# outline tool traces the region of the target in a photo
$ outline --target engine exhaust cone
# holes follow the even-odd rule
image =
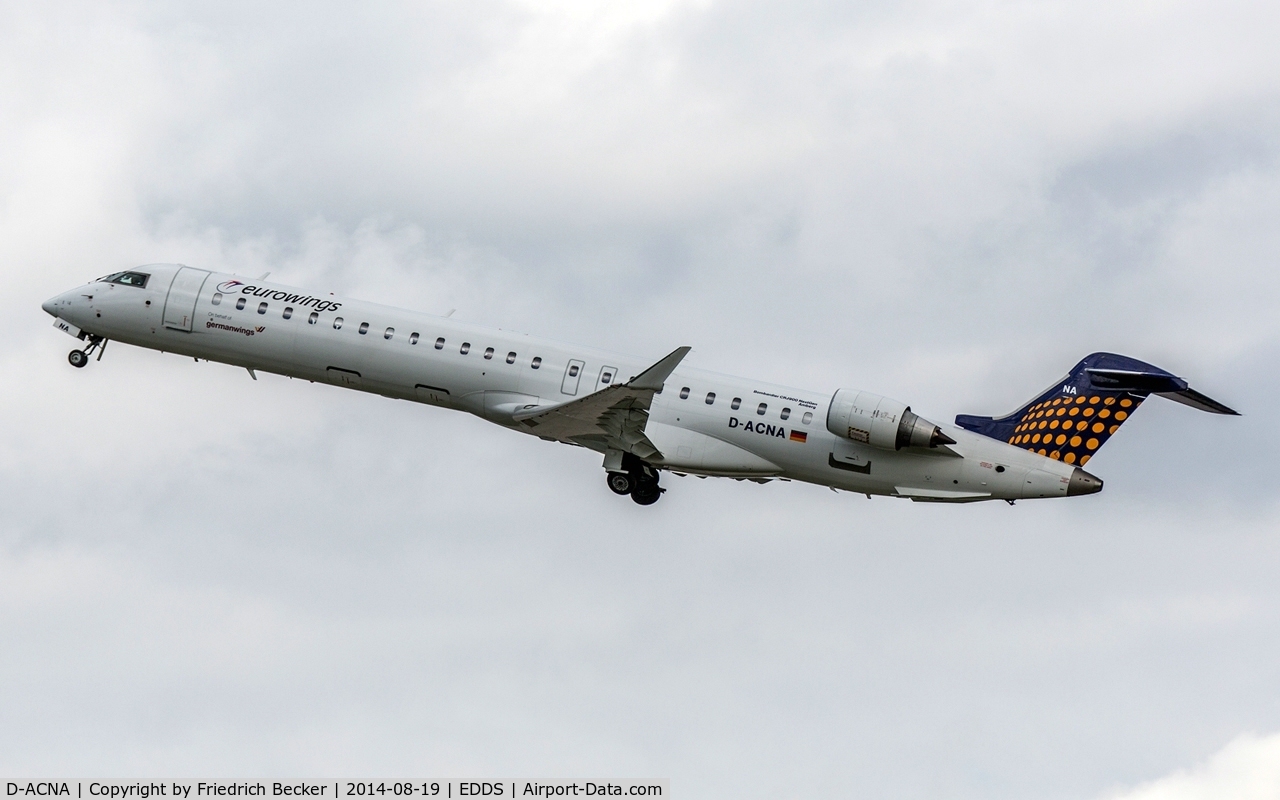
[[[940,445],[949,445],[956,444],[956,441],[944,433],[935,426],[934,430],[929,442],[929,447],[936,447]]]

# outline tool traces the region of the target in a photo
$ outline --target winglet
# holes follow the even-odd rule
[[[627,386],[634,389],[645,389],[657,392],[661,391],[666,380],[692,348],[683,345],[665,357],[628,382]]]

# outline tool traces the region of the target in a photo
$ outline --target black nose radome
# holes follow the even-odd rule
[[[1085,495],[1100,492],[1103,487],[1103,481],[1097,477],[1079,468],[1075,468],[1068,484],[1067,496]]]

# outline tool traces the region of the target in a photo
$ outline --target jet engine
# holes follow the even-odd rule
[[[914,414],[909,407],[898,401],[864,391],[840,389],[833,397],[828,410],[827,429],[834,434],[853,441],[888,450],[899,450],[905,447],[934,447],[947,444],[956,444],[954,440],[942,432],[937,425]]]

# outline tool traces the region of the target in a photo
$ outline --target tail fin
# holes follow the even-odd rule
[[[1235,411],[1191,389],[1186,381],[1152,365],[1124,356],[1108,353],[1094,353],[1079,362],[1068,375],[1014,413],[1000,418],[960,415],[955,420],[957,426],[1071,464],[1084,465],[1149,395],[1155,394],[1210,413],[1237,415]]]

